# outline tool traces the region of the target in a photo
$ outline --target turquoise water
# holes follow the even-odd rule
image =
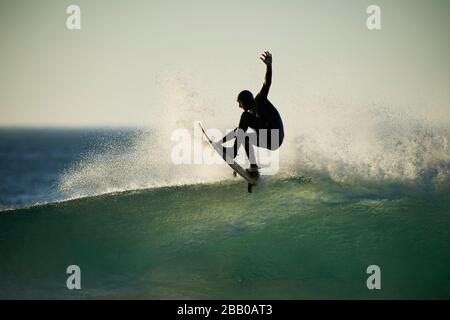
[[[339,184],[325,178],[292,177],[287,179],[272,179],[248,194],[241,180],[207,184],[169,187],[114,193],[0,213],[0,298],[154,298],[158,299],[185,298],[191,299],[242,298],[306,299],[315,298],[389,299],[450,298],[450,202],[447,190],[427,192],[405,184],[363,185]],[[66,288],[66,267],[73,264],[80,265],[82,290],[72,292]],[[381,290],[368,290],[366,286],[366,267],[374,264],[381,267]]]

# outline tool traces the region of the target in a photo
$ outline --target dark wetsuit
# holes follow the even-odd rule
[[[240,119],[239,127],[234,130],[240,129],[246,132],[248,128],[254,129],[257,137],[256,142],[256,146],[272,150],[276,150],[283,143],[284,137],[284,126],[280,114],[270,101],[267,98],[271,84],[272,72],[272,67],[268,65],[264,84],[261,90],[256,96],[253,104],[251,108],[243,112]],[[234,157],[236,157],[239,146],[238,138],[236,139],[234,145]],[[249,153],[249,139],[245,139],[245,149],[250,160]],[[227,138],[224,137],[224,143]]]

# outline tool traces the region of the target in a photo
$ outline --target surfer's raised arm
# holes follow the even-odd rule
[[[266,51],[265,51],[260,58],[266,65],[266,69],[265,80],[262,88],[260,92],[261,96],[267,97],[268,95],[272,79],[272,56],[270,52]]]

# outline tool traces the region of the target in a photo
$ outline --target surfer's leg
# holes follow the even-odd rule
[[[249,112],[243,112],[241,116],[239,124],[239,128],[246,132],[248,128],[251,128],[256,130],[261,129],[266,127],[264,121],[256,117],[256,116]]]
[[[223,146],[222,149],[223,155],[227,155],[225,156],[229,159],[234,159],[237,155],[237,153],[239,146],[237,146],[237,139],[235,139],[234,145],[231,147],[227,147]]]
[[[252,168],[257,168],[256,158],[255,154],[254,145],[257,144],[257,137],[255,132],[250,132],[249,134],[248,132],[244,138],[245,140],[244,145],[246,154],[248,159],[249,159],[251,169]]]
[[[270,127],[261,119],[248,112],[244,112],[241,117],[239,128],[246,131],[248,127],[254,129],[256,133],[256,141],[252,145],[271,150],[276,150],[280,146],[283,141],[284,135],[283,127],[280,125],[281,129]]]
[[[233,152],[233,158],[235,158],[239,149],[241,145],[244,145],[244,147],[247,157],[249,160],[252,167],[256,167],[256,160],[254,148],[253,146],[258,144],[257,143],[257,139],[258,141],[257,135],[256,133],[252,131],[248,132],[244,132],[243,130],[239,129],[236,132],[236,139],[235,139],[232,152]],[[229,153],[227,154],[231,154],[230,150]]]
[[[281,145],[283,143],[284,137],[284,131],[283,129],[273,128],[274,129],[264,130],[264,129],[259,131],[258,140],[258,146],[261,147],[268,149],[273,151],[278,149]]]
[[[243,112],[240,120],[239,127],[241,136],[237,135],[235,143],[235,151],[237,154],[237,149],[239,148],[240,144],[244,143],[245,151],[251,165],[251,168],[257,168],[255,152],[254,147],[259,145],[259,130],[264,129],[266,124],[260,119],[251,113],[247,112]],[[255,132],[246,132],[249,127],[255,130]]]

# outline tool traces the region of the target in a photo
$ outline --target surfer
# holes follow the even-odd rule
[[[239,147],[244,144],[247,157],[250,163],[250,168],[246,170],[251,176],[259,176],[254,150],[254,146],[262,147],[271,150],[275,150],[280,147],[284,139],[284,129],[281,117],[274,105],[267,99],[272,79],[272,56],[270,52],[265,51],[260,58],[265,63],[266,67],[265,81],[259,93],[254,97],[250,91],[246,90],[240,92],[237,98],[239,108],[244,110],[241,116],[238,127],[223,137],[221,143],[225,143],[230,140],[235,139],[233,147],[223,147],[223,152],[234,159],[237,155]],[[254,129],[254,132],[246,132],[250,128]]]

